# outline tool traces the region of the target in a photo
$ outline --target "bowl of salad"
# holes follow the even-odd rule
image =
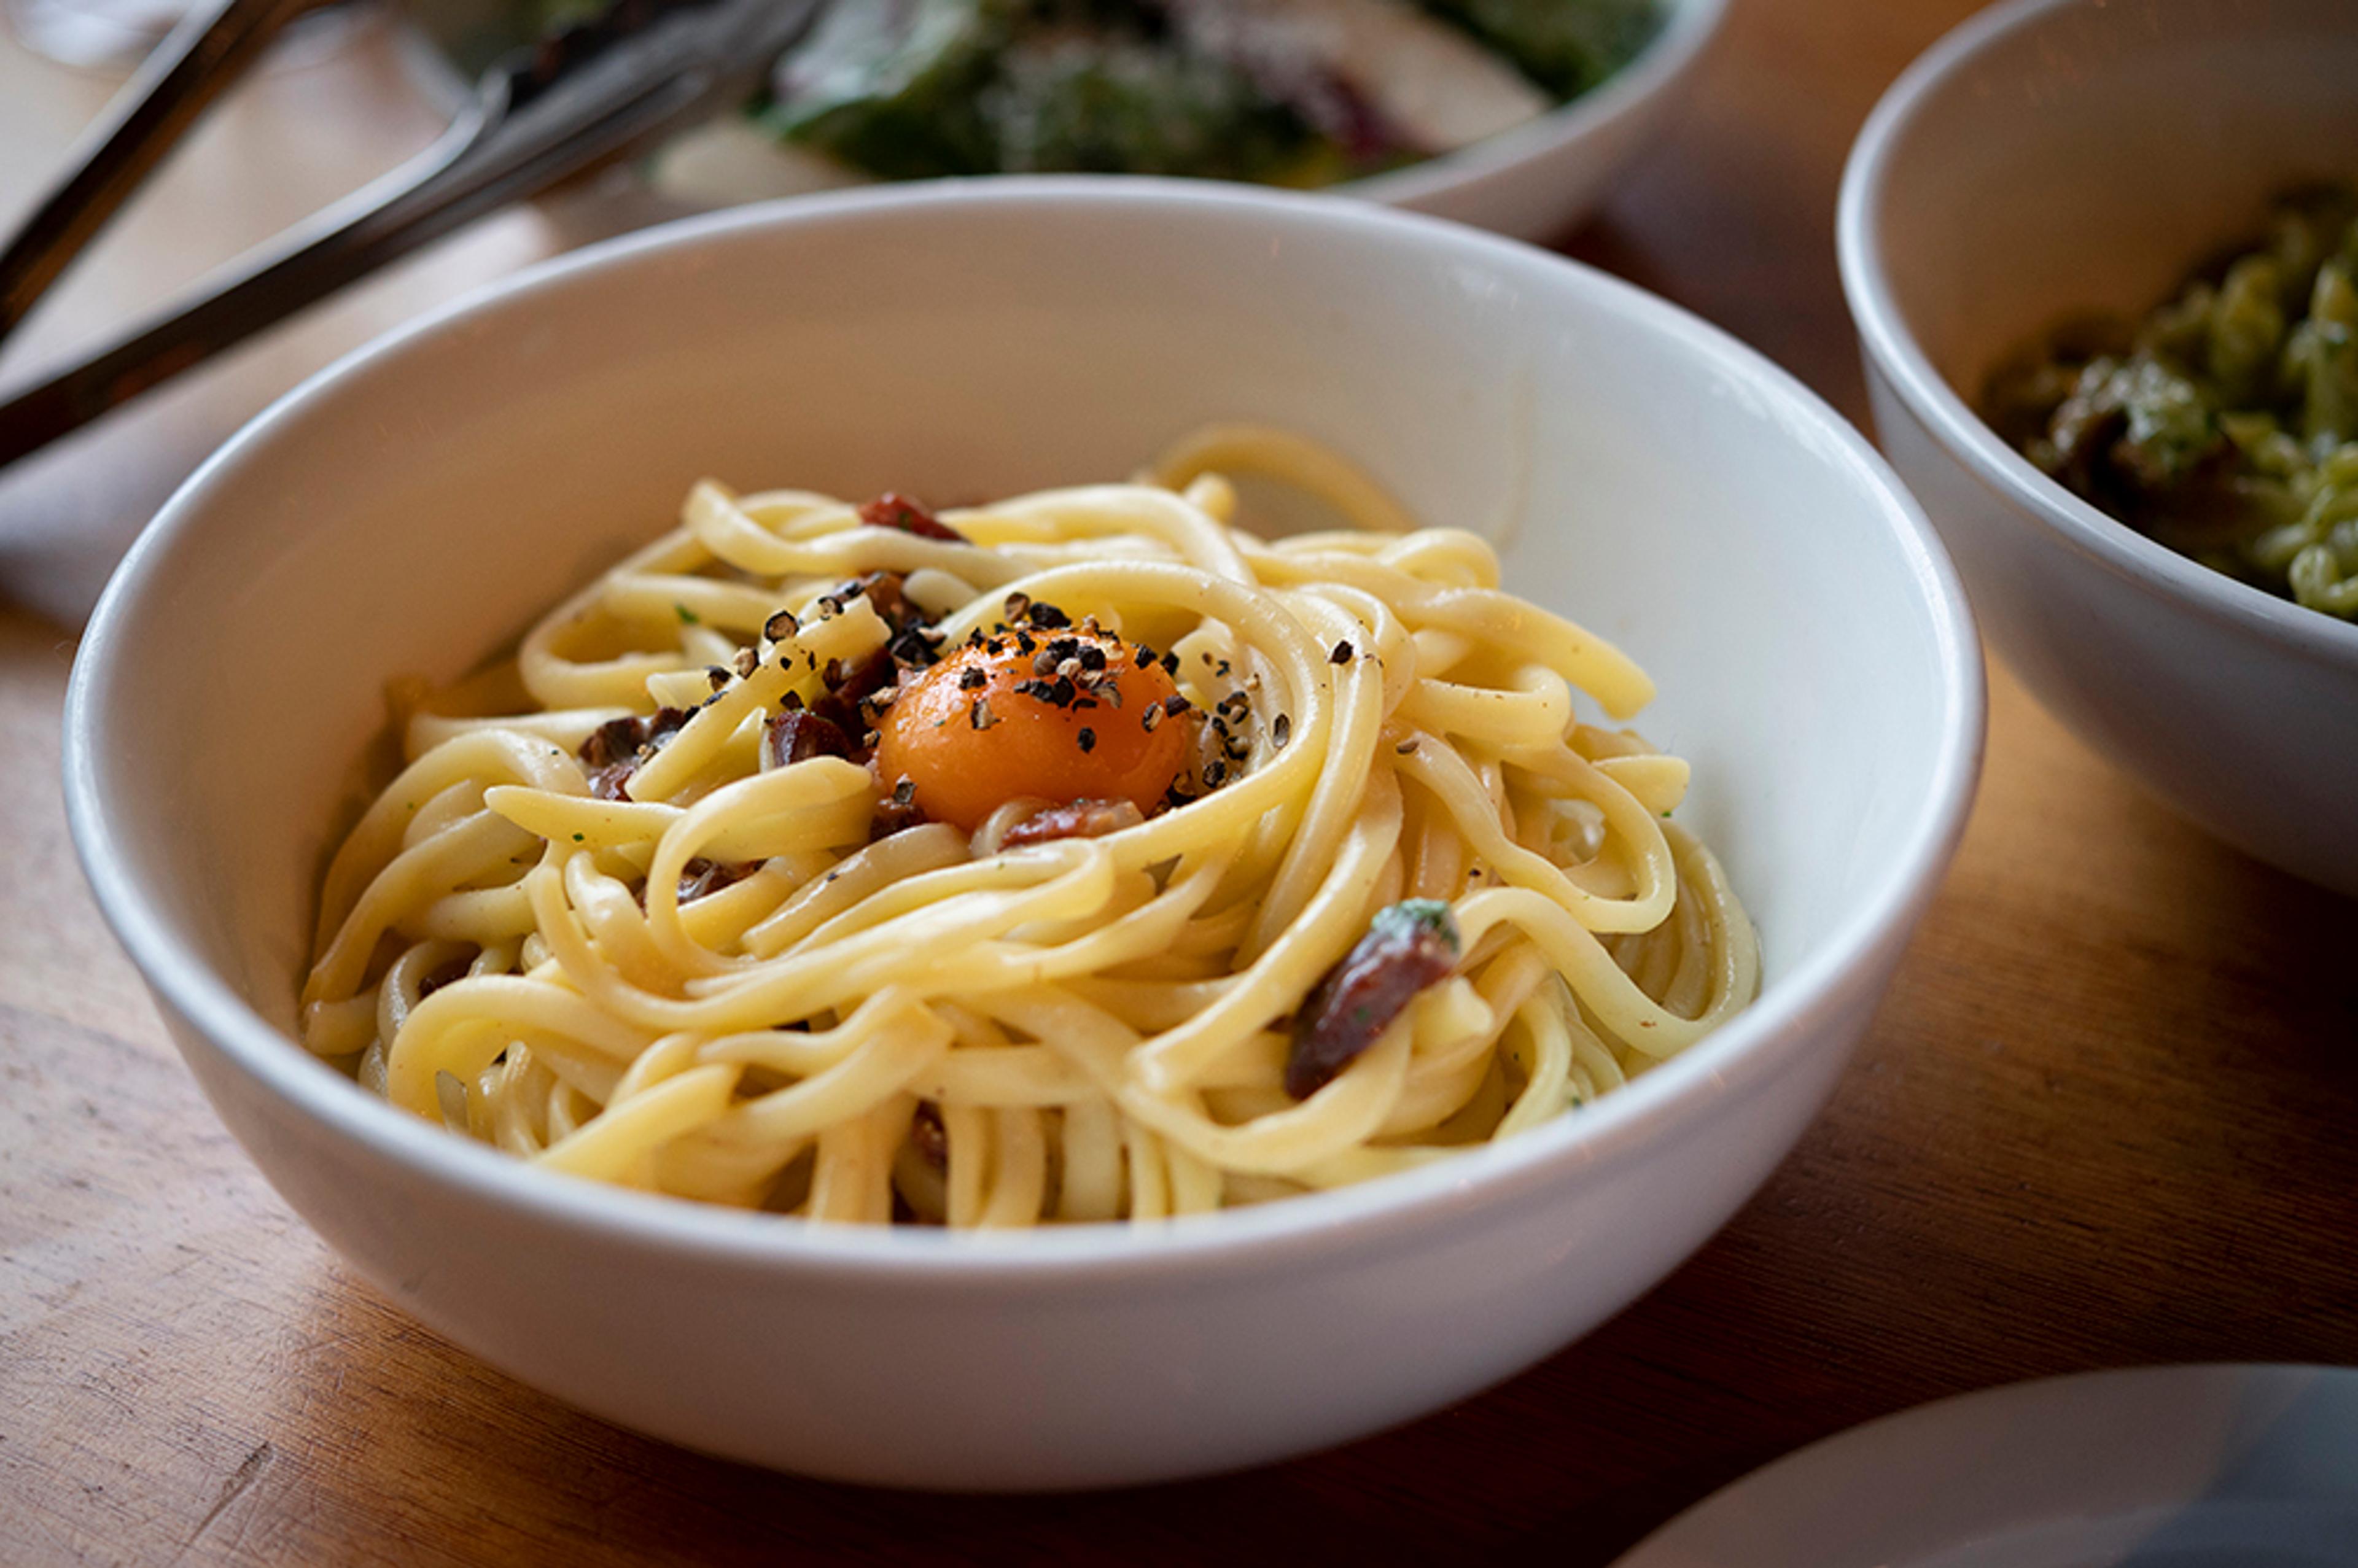
[[[1552,238],[1586,213],[1676,101],[1724,14],[1725,0],[834,0],[745,109],[678,138],[642,169],[656,198],[676,213],[872,181],[1076,172],[1216,178],[1350,194],[1529,239]],[[500,49],[594,16],[606,0],[537,0],[490,13],[459,0],[431,0],[412,13],[436,46],[444,85],[455,88]]]

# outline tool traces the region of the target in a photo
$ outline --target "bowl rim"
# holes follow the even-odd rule
[[[1626,63],[1587,91],[1520,124],[1407,167],[1326,187],[1326,191],[1377,202],[1409,205],[1438,200],[1584,138],[1608,123],[1630,114],[1683,78],[1717,34],[1731,0],[1662,0],[1664,14],[1656,33]]]
[[[1207,1259],[1246,1268],[1339,1249],[1379,1247],[1578,1173],[1597,1173],[1731,1104],[1730,1089],[1764,1075],[1858,1000],[1861,979],[1910,928],[1954,851],[1979,774],[1985,702],[1979,643],[1963,589],[1921,509],[1864,438],[1797,379],[1721,330],[1609,274],[1463,225],[1347,199],[1123,177],[999,178],[874,187],[727,210],[611,240],[492,284],[348,353],[279,398],[210,457],[161,509],[111,578],[75,658],[64,714],[63,786],[71,838],[103,914],[165,1009],[278,1108],[439,1186],[529,1220],[600,1231],[613,1243],[849,1278],[935,1279],[986,1286],[1099,1272],[1200,1269]],[[184,941],[108,846],[117,806],[113,773],[128,752],[107,742],[135,713],[135,678],[117,667],[145,598],[168,589],[171,552],[204,526],[212,491],[299,433],[308,409],[373,372],[466,335],[579,281],[743,234],[789,245],[797,232],[922,210],[936,223],[973,210],[1026,211],[1033,222],[1123,209],[1179,222],[1239,221],[1343,233],[1357,243],[1416,246],[1498,273],[1585,290],[1589,308],[1634,319],[1771,401],[1795,438],[1847,470],[1873,498],[1929,624],[1942,724],[1898,854],[1866,886],[1824,939],[1773,989],[1707,1039],[1573,1116],[1511,1141],[1349,1187],[1152,1226],[1086,1225],[997,1234],[801,1224],[561,1176],[447,1132],[363,1092],[267,1022]]]
[[[2039,523],[2059,542],[2135,588],[2303,658],[2358,674],[2358,625],[2281,598],[2192,560],[2105,513],[2036,467],[1985,424],[1931,362],[1898,307],[1884,250],[1883,208],[1896,178],[1899,146],[1935,95],[1999,47],[2066,12],[2106,10],[2104,0],[2005,0],[1952,28],[1905,69],[1876,104],[1853,146],[1841,183],[1836,222],[1837,260],[1845,297],[1868,359],[1907,408],[1983,486]]]

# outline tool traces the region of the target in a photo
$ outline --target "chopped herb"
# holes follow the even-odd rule
[[[674,608],[680,623],[692,625],[700,623],[700,617],[683,603],[675,601]]]

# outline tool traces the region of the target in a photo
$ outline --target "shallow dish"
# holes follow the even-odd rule
[[[1614,1568],[2346,1568],[2358,1562],[2358,1371],[2321,1367],[2230,1364],[2123,1368],[2019,1383],[1947,1399],[1853,1428],[1775,1462],[1689,1509],[1618,1561]]]
[[[2358,628],[2214,573],[2107,516],[2036,469],[1982,422],[1970,406],[1996,362],[2063,317],[2093,308],[2143,315],[2201,257],[2256,231],[2269,196],[2298,179],[2358,176],[2358,12],[2341,0],[2025,0],[1977,16],[1932,49],[1896,82],[1864,129],[1846,170],[1838,220],[1841,270],[1863,344],[1877,427],[1887,451],[1952,549],[1990,639],[2035,694],[2083,739],[2193,820],[2252,855],[2347,893],[2358,890]]]
[[[1983,718],[1977,646],[1951,571],[1912,503],[1855,433],[1788,377],[1724,335],[1620,282],[1472,231],[1349,202],[1152,181],[1001,181],[849,194],[717,216],[587,252],[382,342],[299,389],[223,449],[168,507],[117,575],[84,643],[69,706],[67,780],[74,835],[95,890],[218,1111],[292,1205],[362,1274],[418,1317],[526,1381],[622,1423],[715,1453],[834,1477],[962,1488],[1072,1487],[1174,1476],[1276,1458],[1403,1421],[1530,1366],[1633,1300],[1723,1224],[1791,1145],[1838,1075],[1956,840],[1976,770]],[[1716,847],[1765,936],[1764,994],[1725,1031],[1572,1119],[1401,1178],[1168,1226],[977,1237],[804,1225],[620,1192],[538,1172],[391,1108],[306,1054],[289,1039],[319,858],[352,807],[350,763],[378,730],[388,674],[456,675],[670,516],[696,476],[954,496],[1125,473],[1174,433],[1217,417],[1287,425],[1365,462],[1415,511],[1503,538],[1510,583],[1622,642],[1668,694],[1640,722],[1708,781],[1680,814]]]

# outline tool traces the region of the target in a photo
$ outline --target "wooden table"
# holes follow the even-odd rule
[[[1719,1238],[1620,1319],[1511,1384],[1403,1430],[1279,1468],[1158,1489],[1059,1499],[946,1499],[818,1486],[698,1458],[575,1413],[473,1362],[352,1281],[255,1175],[202,1103],[88,899],[66,842],[55,777],[70,633],[19,613],[0,620],[0,746],[9,786],[0,817],[0,1562],[752,1562],[795,1550],[853,1562],[922,1557],[1509,1556],[1597,1564],[1710,1490],[1798,1444],[1927,1399],[1997,1382],[2104,1365],[2214,1358],[2358,1362],[2357,907],[2247,862],[2174,819],[2089,755],[1995,669],[1988,774],[1961,855],[1855,1065],[1800,1150]],[[1971,7],[1967,0],[1742,0],[1679,126],[1570,246],[1747,336],[1863,420],[1861,388],[1833,264],[1832,210],[1841,156],[1873,99],[1901,65]]]

